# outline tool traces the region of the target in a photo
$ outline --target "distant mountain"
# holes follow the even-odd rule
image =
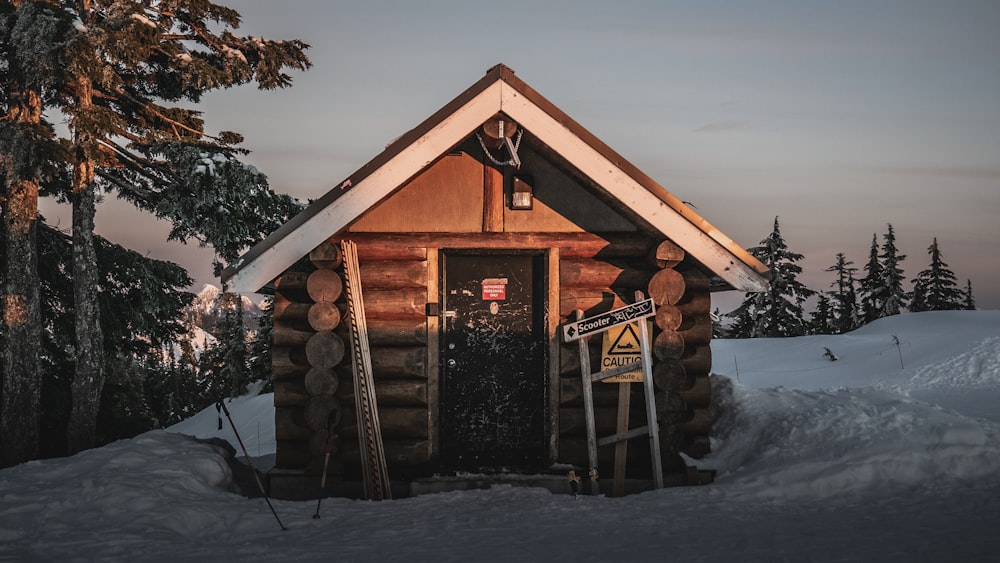
[[[256,303],[245,296],[239,295],[239,302],[230,298],[236,295],[231,293],[228,299],[219,287],[206,283],[203,288],[188,307],[184,311],[186,326],[199,328],[218,338],[216,329],[221,323],[225,317],[227,310],[232,310],[237,304],[241,302],[244,328],[248,331],[256,331],[258,325],[257,320],[263,313]]]

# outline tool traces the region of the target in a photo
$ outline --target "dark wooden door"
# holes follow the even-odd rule
[[[443,459],[447,467],[480,469],[536,466],[545,459],[546,431],[547,379],[546,375],[544,258],[540,255],[496,254],[447,254],[443,256],[443,316],[441,344],[441,422]]]

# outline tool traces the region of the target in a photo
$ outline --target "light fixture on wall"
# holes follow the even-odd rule
[[[513,187],[511,203],[511,209],[516,210],[531,210],[533,206],[533,195],[532,178],[529,176],[514,176],[513,181]]]

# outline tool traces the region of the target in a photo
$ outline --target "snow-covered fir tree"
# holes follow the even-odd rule
[[[942,258],[936,236],[931,244],[928,248],[928,253],[931,258],[931,262],[927,269],[920,272],[913,280],[913,291],[910,306],[910,311],[955,310],[964,309],[965,293],[957,286],[957,278]]]
[[[748,293],[740,306],[726,315],[736,319],[733,328],[733,336],[739,338],[795,336],[806,334],[807,330],[803,307],[804,301],[815,293],[795,278],[803,269],[794,263],[803,259],[803,255],[790,251],[780,233],[779,220],[776,216],[772,231],[759,245],[748,250],[755,257],[768,267],[771,273],[770,287],[766,292]]]
[[[880,257],[881,265],[881,272],[883,279],[881,287],[883,296],[881,317],[899,314],[907,303],[907,293],[904,288],[904,270],[899,266],[901,262],[905,260],[906,256],[899,254],[896,246],[894,230],[891,224],[887,224],[887,232],[884,236]]]
[[[819,292],[819,298],[815,309],[812,313],[808,325],[808,333],[820,335],[824,334],[834,334],[837,332],[836,317],[834,311],[834,307],[831,303],[831,299],[826,292]]]
[[[864,268],[867,275],[860,280],[861,310],[862,324],[866,324],[880,318],[900,313],[907,303],[908,295],[903,287],[904,273],[899,264],[907,257],[898,253],[893,225],[888,224],[881,249],[878,244],[877,234],[873,236],[869,259]]]
[[[882,287],[883,278],[881,264],[879,260],[879,251],[877,234],[873,234],[868,260],[864,267],[866,275],[859,280],[860,290],[860,308],[861,324],[867,324],[881,317],[881,312],[883,308],[884,299]]]
[[[860,313],[857,298],[854,275],[858,271],[843,253],[837,253],[835,264],[824,271],[836,273],[836,280],[830,284],[836,289],[832,297],[831,314],[834,333],[845,333],[851,331],[860,326]]]

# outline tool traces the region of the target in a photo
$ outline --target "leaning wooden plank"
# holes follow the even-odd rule
[[[358,420],[359,446],[361,450],[361,462],[366,494],[372,500],[392,499],[388,475],[372,372],[371,358],[358,261],[356,245],[350,241],[342,241],[342,248],[345,270],[344,289],[348,302],[348,323],[351,334],[353,352],[355,403]]]

